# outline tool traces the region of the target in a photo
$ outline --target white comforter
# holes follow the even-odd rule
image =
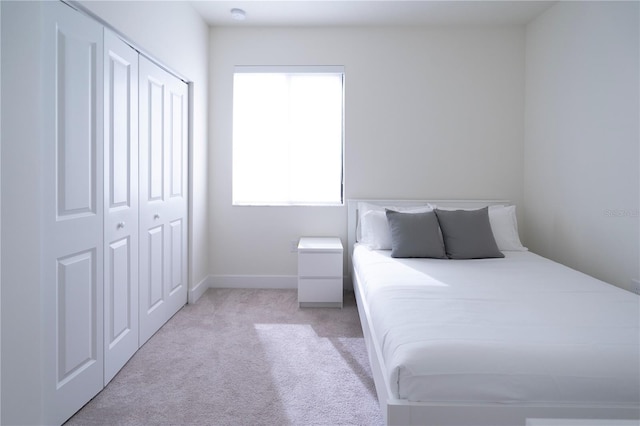
[[[380,343],[392,393],[398,398],[412,401],[522,403],[638,406],[640,400],[639,297],[529,252],[506,252],[506,258],[474,260],[391,259],[389,250],[374,251],[362,246],[355,246],[354,265],[371,313],[375,335]]]

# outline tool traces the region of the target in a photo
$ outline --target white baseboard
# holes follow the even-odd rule
[[[297,288],[297,276],[279,275],[270,275],[266,276],[256,275],[213,275],[209,277],[210,279],[210,288],[245,288],[268,289],[293,289]]]
[[[208,288],[218,288],[273,289],[297,289],[298,277],[295,275],[209,275],[189,291],[189,303],[193,303],[199,299]],[[345,290],[352,290],[353,288],[351,281],[350,276],[343,276]]]
[[[209,287],[210,289],[211,276],[207,276],[197,284],[193,288],[189,290],[188,295],[188,303],[195,303],[204,293]]]

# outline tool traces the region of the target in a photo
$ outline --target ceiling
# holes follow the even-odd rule
[[[404,25],[409,26],[440,25],[523,25],[535,18],[556,1],[529,1],[519,0],[513,1],[465,0],[368,0],[265,0],[233,1],[211,0],[189,0],[197,12],[212,26],[386,26]],[[243,22],[233,20],[229,11],[233,8],[240,8],[246,12],[246,18]]]

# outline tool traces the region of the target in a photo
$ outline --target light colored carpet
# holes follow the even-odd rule
[[[375,392],[353,293],[346,293],[344,309],[318,308],[298,308],[296,290],[263,290],[209,289],[196,304],[186,306],[179,312],[141,348],[105,389],[68,421],[68,425],[377,425],[383,424]]]

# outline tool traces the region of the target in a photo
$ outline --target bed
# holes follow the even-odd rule
[[[525,425],[527,419],[640,419],[639,297],[634,294],[607,284],[523,249],[504,250],[504,257],[463,260],[423,258],[391,258],[391,250],[370,245],[360,226],[359,205],[388,206],[395,210],[421,212],[434,204],[443,209],[474,209],[479,207],[509,205],[505,200],[470,201],[348,200],[349,264],[360,317],[379,402],[387,425]]]

